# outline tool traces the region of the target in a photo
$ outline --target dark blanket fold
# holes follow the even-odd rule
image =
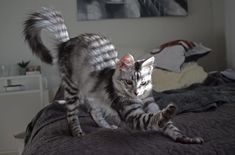
[[[172,90],[163,92],[164,93],[153,92],[156,103],[162,108],[166,107],[170,102],[173,102],[177,107],[177,114],[185,112],[199,112],[204,111],[215,108],[222,104],[227,103],[235,103],[235,81],[226,77],[217,71],[216,73],[210,74],[208,76],[204,83],[200,84],[195,84],[183,89]]]
[[[31,122],[28,126],[26,136],[26,146],[23,154],[80,154],[216,154],[233,154],[235,151],[235,112],[235,104],[230,104],[235,102],[235,85],[234,81],[228,79],[218,73],[214,74],[209,76],[203,84],[194,85],[188,88],[158,93],[154,92],[155,98],[160,107],[164,107],[171,102],[175,103],[177,107],[177,113],[190,112],[201,112],[199,113],[188,113],[177,115],[173,120],[178,127],[186,134],[192,136],[202,136],[206,141],[206,143],[202,145],[185,145],[176,143],[158,133],[152,132],[131,132],[124,129],[111,130],[98,128],[96,124],[92,120],[87,113],[80,113],[80,118],[82,126],[87,134],[81,138],[71,137],[67,125],[65,117],[65,106],[54,103],[43,109]],[[214,111],[202,112],[222,104],[225,104]]]
[[[199,112],[204,111],[215,108],[222,104],[227,103],[235,103],[235,83],[229,83],[221,85],[215,86],[198,85],[194,85],[188,88],[171,91],[163,92],[165,93],[160,93],[154,92],[154,97],[157,104],[162,108],[166,107],[170,102],[174,103],[177,107],[177,114],[185,112]]]

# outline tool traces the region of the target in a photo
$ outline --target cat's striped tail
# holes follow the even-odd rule
[[[24,31],[23,31],[25,38],[33,52],[35,54],[43,61],[49,64],[54,64],[57,60],[57,56],[58,54],[56,49],[56,51],[52,50],[50,51],[43,43],[41,39],[41,30],[47,30],[53,33],[58,43],[59,44],[67,41],[70,39],[68,33],[67,28],[65,24],[62,16],[61,13],[51,8],[43,8],[39,11],[31,14],[24,24]]]

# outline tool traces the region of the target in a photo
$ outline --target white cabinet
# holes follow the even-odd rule
[[[46,79],[39,75],[26,75],[22,76],[4,77],[0,78],[0,154],[4,152],[13,152],[17,151],[17,143],[14,137],[15,134],[20,132],[25,131],[27,125],[40,109],[41,109],[46,105],[48,105],[48,95]],[[4,86],[9,85],[22,85],[22,89],[18,91],[12,91],[6,92]]]

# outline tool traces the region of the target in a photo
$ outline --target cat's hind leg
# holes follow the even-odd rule
[[[110,113],[107,111],[110,111],[106,109],[109,107],[103,104],[102,103],[102,102],[97,99],[91,98],[93,97],[87,97],[87,96],[83,99],[85,99],[85,103],[88,108],[89,106],[89,110],[88,110],[92,118],[96,123],[99,127],[112,129],[116,129],[117,127],[116,125],[108,124],[110,123],[106,120],[106,116]]]
[[[78,96],[78,87],[71,81],[65,78],[61,79],[63,80],[64,93],[65,99],[66,110],[68,125],[71,132],[73,136],[77,136],[79,137],[83,135],[84,134],[81,128],[80,122],[78,116],[78,106],[80,102]]]
[[[105,128],[114,129],[119,128],[115,125],[112,125],[108,123],[105,117],[105,114],[103,110],[99,108],[94,108],[96,109],[92,109],[90,112],[91,115],[93,119],[96,123],[98,126]]]
[[[154,97],[151,96],[146,98],[143,100],[144,105],[143,103],[143,108],[146,113],[153,113],[161,111],[159,107],[154,98]]]

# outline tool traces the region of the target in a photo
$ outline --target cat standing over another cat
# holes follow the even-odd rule
[[[154,59],[153,57],[143,60],[134,60],[133,56],[129,55],[125,55],[119,61],[117,51],[109,39],[99,34],[83,34],[74,38],[70,38],[62,16],[58,11],[50,8],[43,8],[42,10],[31,14],[25,22],[24,34],[25,38],[33,52],[43,61],[49,64],[57,64],[60,72],[63,87],[65,91],[65,103],[67,111],[67,118],[69,127],[73,136],[79,136],[84,135],[77,115],[78,111],[77,107],[81,104],[88,104],[90,108],[90,113],[95,122],[101,127],[108,128],[117,128],[117,122],[123,122],[132,129],[140,130],[144,131],[151,130],[159,131],[177,141],[183,143],[202,143],[203,139],[199,137],[191,138],[183,135],[178,128],[176,128],[170,120],[175,111],[176,107],[172,104],[161,110],[155,102],[152,96],[152,81],[151,77],[153,68]],[[54,51],[50,51],[43,43],[40,36],[41,30],[48,30],[54,34],[57,41],[58,50]],[[108,121],[108,117],[116,118],[112,122]]]

